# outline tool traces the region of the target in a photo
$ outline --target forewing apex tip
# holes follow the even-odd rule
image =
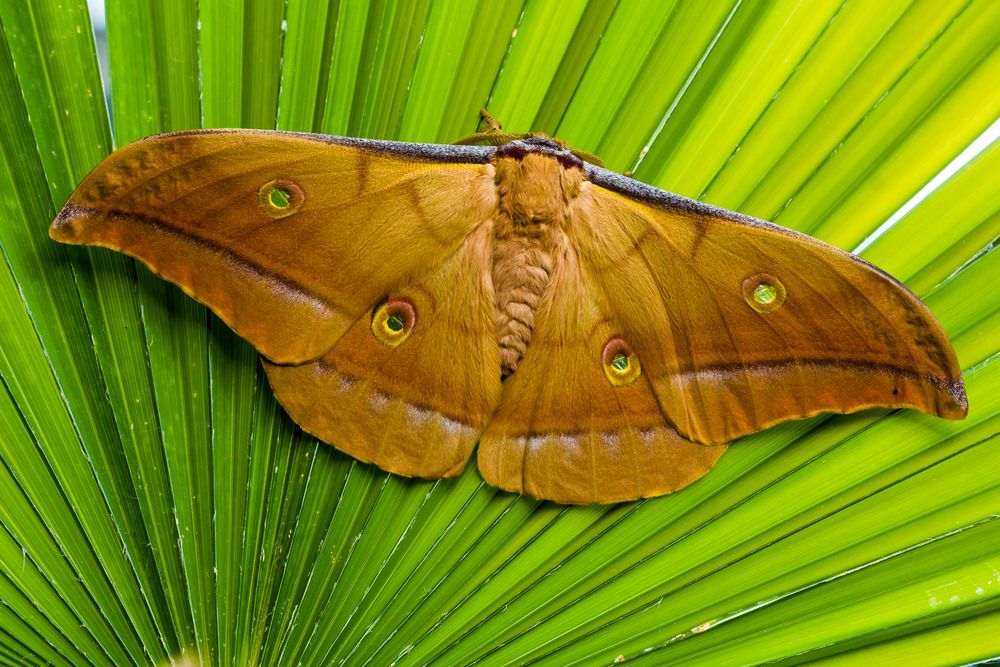
[[[77,239],[78,233],[77,225],[72,224],[84,213],[84,209],[78,206],[70,200],[65,204],[51,224],[49,228],[49,236],[54,240],[65,243],[80,243]]]

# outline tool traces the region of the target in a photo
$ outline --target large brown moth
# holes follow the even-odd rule
[[[955,354],[931,312],[898,281],[853,255],[796,232],[669,193],[603,169],[592,158],[542,135],[506,135],[495,128],[452,145],[420,144],[253,130],[199,130],[160,135],[132,143],[109,156],[84,179],[50,227],[52,239],[107,247],[130,254],[207,306],[259,351],[276,398],[302,428],[356,458],[400,475],[435,478],[458,475],[478,441],[478,465],[487,482],[511,491],[566,503],[615,502],[670,493],[705,475],[733,439],[788,419],[881,406],[913,408],[954,420],[966,416],[967,402]]]

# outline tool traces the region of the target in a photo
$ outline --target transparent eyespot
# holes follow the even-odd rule
[[[261,207],[269,216],[275,219],[280,219],[294,214],[301,206],[304,200],[304,193],[298,185],[290,181],[282,179],[277,179],[264,184],[258,191],[258,200]]]
[[[371,327],[373,334],[377,340],[388,347],[393,348],[397,347],[405,341],[411,333],[416,322],[416,314],[415,309],[410,301],[404,298],[390,298],[379,306],[374,313]]]
[[[612,385],[617,386],[624,386],[635,382],[641,374],[641,367],[638,359],[627,342],[621,336],[615,336],[606,343],[602,352],[602,361],[605,373]]]
[[[764,273],[759,273],[747,277],[742,284],[742,290],[745,301],[756,311],[760,313],[767,313],[775,311],[785,302],[787,295],[784,285],[774,276]]]

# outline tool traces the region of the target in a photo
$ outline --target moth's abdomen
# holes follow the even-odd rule
[[[552,257],[548,249],[543,246],[540,239],[521,236],[495,238],[493,252],[493,278],[496,301],[496,315],[502,374],[506,376],[513,374],[522,358],[529,342],[534,325],[534,316],[542,295],[549,283],[553,265]]]
[[[524,355],[534,327],[534,317],[540,301],[550,282],[556,249],[565,238],[564,231],[570,204],[578,195],[583,178],[583,170],[572,165],[568,167],[551,155],[527,151],[512,157],[502,157],[495,162],[498,205],[494,226],[492,273],[496,307],[496,316],[502,375],[507,376],[513,374]]]

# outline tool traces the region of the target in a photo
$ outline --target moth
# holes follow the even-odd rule
[[[608,503],[672,493],[706,474],[734,439],[789,419],[882,406],[912,408],[953,420],[966,416],[967,402],[958,362],[946,336],[926,306],[892,277],[845,251],[772,224],[666,192],[605,169],[594,159],[544,135],[506,135],[496,126],[451,146],[255,130],[198,130],[159,135],[130,144],[107,157],[81,183],[49,228],[53,240],[107,247],[133,256],[204,304],[258,350],[276,398],[301,428],[356,458],[401,475],[433,479],[459,475],[478,442],[478,466],[486,481],[506,490],[563,503]]]

